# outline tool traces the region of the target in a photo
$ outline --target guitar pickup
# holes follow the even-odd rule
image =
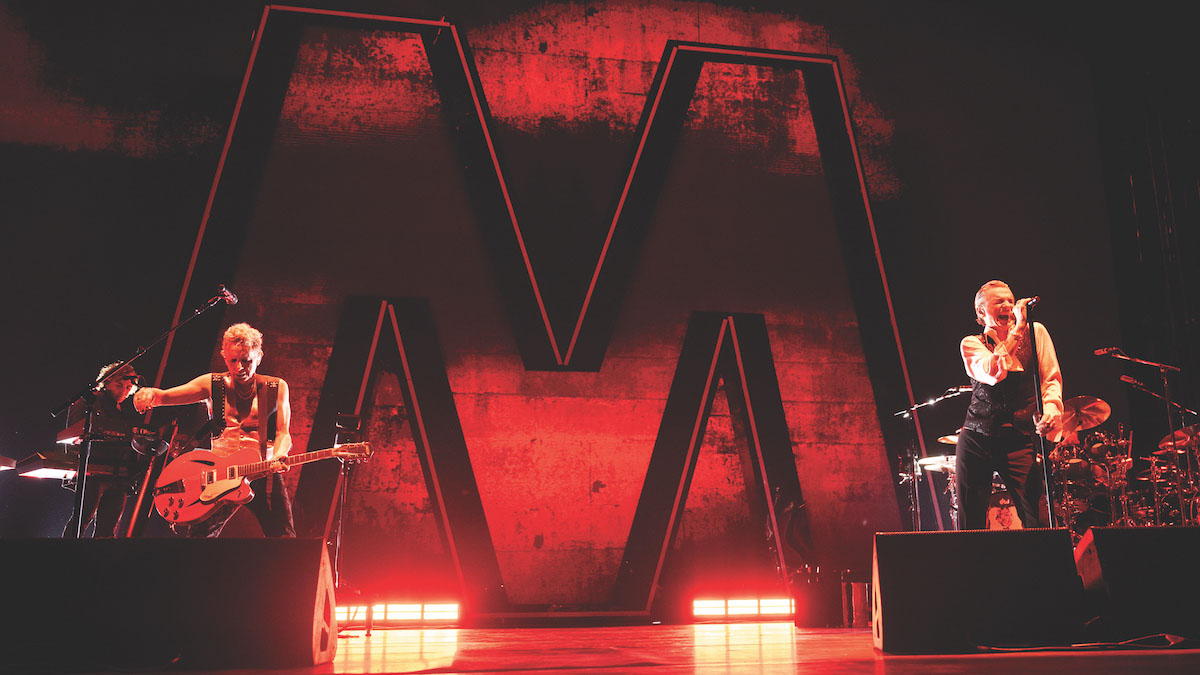
[[[185,489],[182,479],[162,486],[157,486],[154,490],[154,495],[163,494],[183,493]]]

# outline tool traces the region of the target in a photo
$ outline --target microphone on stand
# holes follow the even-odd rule
[[[238,302],[238,297],[223,285],[219,285],[219,296],[229,305],[236,305]]]
[[[1144,384],[1130,376],[1126,375],[1122,375],[1119,380],[1127,384],[1144,389],[1146,388]]]
[[[1121,348],[1113,346],[1115,347],[1107,347],[1101,348],[1094,350],[1094,356],[1104,356],[1117,355],[1121,354]]]

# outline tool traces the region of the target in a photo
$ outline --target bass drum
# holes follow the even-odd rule
[[[987,530],[1012,530],[1023,529],[1023,525],[1010,495],[1006,490],[994,492],[990,499],[987,514]]]

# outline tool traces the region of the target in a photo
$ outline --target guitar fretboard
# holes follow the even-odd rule
[[[289,467],[339,456],[352,458],[358,456],[366,456],[362,448],[365,444],[355,443],[305,453],[298,455],[289,455],[284,460]],[[274,460],[256,462],[233,467],[233,477],[247,477],[258,474],[266,474],[271,472]]]

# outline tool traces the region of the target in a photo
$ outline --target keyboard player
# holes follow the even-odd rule
[[[131,470],[127,478],[114,471],[112,476],[93,475],[89,472],[83,507],[85,518],[84,530],[95,519],[94,537],[116,537],[128,495],[137,491],[133,476],[141,472]],[[138,387],[139,377],[133,367],[128,365],[104,382],[96,397],[96,425],[111,429],[117,427],[127,427],[131,430],[142,423],[142,417],[133,406],[132,395]],[[141,458],[132,448],[130,434],[126,434],[119,440],[93,440],[92,457],[133,465]],[[86,401],[76,401],[68,413],[67,422],[68,428],[81,421],[86,414]],[[76,531],[79,514],[77,503],[64,529],[64,537],[72,537]],[[121,363],[113,363],[102,367],[96,379],[100,380]]]

